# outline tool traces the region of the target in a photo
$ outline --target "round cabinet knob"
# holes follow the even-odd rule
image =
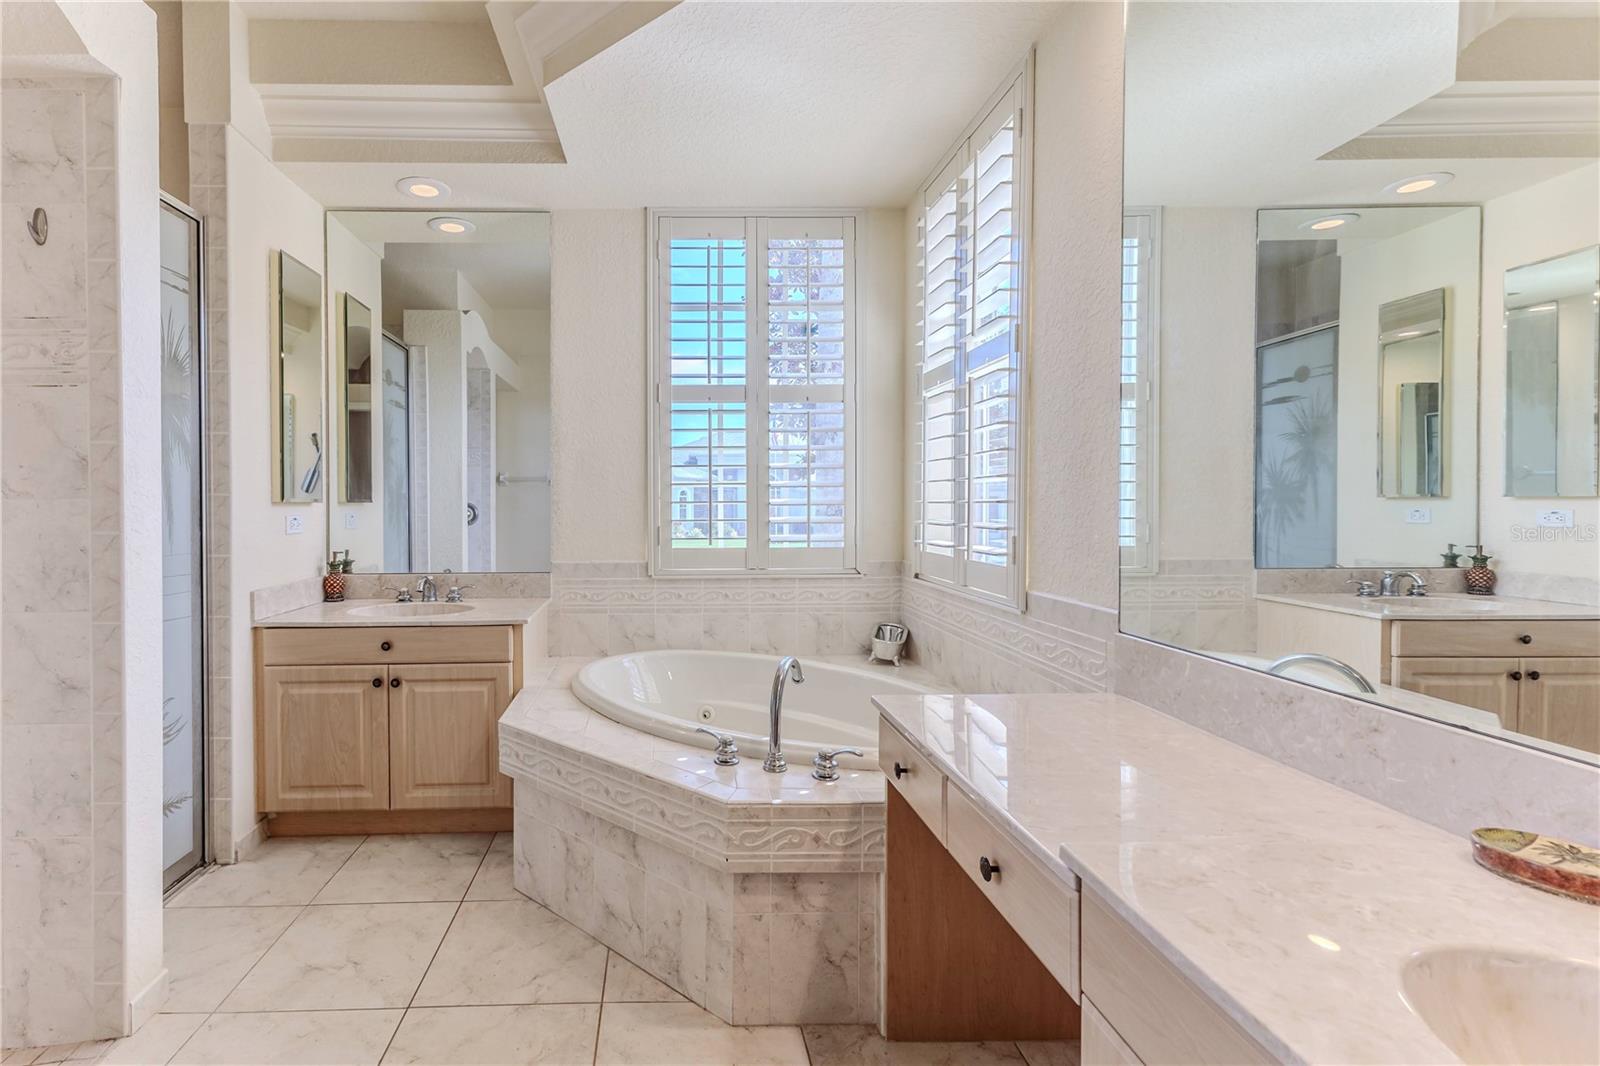
[[[910,772],[908,768],[897,761],[893,765],[893,773],[895,778],[898,779],[904,776]]]
[[[1536,670],[1532,670],[1527,673],[1528,680],[1538,681],[1541,676],[1540,672]]]
[[[398,688],[401,684],[401,679],[397,677],[391,679],[389,683],[391,688]]]
[[[1510,671],[1509,678],[1515,681],[1520,681],[1523,677],[1522,671],[1518,670]]]
[[[383,680],[381,677],[377,677],[372,680],[372,686],[376,688],[381,688],[383,685]]]
[[[980,856],[979,871],[985,882],[989,882],[1000,876],[1001,870],[1000,866],[992,861],[986,856]]]
[[[388,641],[383,641],[380,645],[380,649],[386,652],[392,650],[392,644]]]
[[[1519,642],[1525,645],[1531,644],[1533,641],[1533,636],[1530,634],[1522,634],[1517,638]]]

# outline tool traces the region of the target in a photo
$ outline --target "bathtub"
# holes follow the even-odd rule
[[[573,681],[572,691],[586,705],[613,720],[662,738],[712,748],[713,739],[694,730],[701,725],[736,737],[742,759],[759,763],[766,750],[770,691],[779,656],[730,652],[659,650],[618,655],[585,665]],[[782,739],[784,752],[792,768],[805,767],[822,748],[855,747],[865,752],[864,758],[840,757],[841,765],[864,769],[877,767],[877,714],[870,701],[873,695],[926,693],[933,690],[895,675],[895,667],[842,665],[819,660],[802,660],[805,684],[788,683],[783,702]]]

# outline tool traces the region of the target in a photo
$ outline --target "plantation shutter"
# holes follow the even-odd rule
[[[1154,310],[1157,218],[1148,210],[1125,214],[1122,240],[1119,441],[1119,547],[1123,569],[1147,573],[1155,567],[1154,495],[1156,454],[1153,439],[1155,374],[1156,368]]]

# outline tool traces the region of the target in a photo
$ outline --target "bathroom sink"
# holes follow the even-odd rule
[[[1402,997],[1410,1009],[1428,1025],[1435,1035],[1466,1063],[1600,1063],[1600,967],[1578,960],[1498,949],[1462,947],[1425,950],[1413,954],[1401,968]]]
[[[1409,597],[1393,602],[1386,602],[1382,605],[1388,613],[1474,612],[1491,613],[1503,610],[1502,604],[1486,599],[1475,599],[1464,596]]]
[[[453,615],[475,610],[472,604],[460,603],[403,603],[395,602],[354,608],[349,612],[353,615],[382,618],[408,618]]]

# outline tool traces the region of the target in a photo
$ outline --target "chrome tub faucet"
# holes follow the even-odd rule
[[[781,746],[781,718],[782,702],[786,683],[792,677],[796,684],[802,684],[805,680],[800,662],[794,656],[785,656],[780,660],[773,681],[769,706],[769,745],[763,764],[763,770],[769,773],[780,774],[787,771],[787,763]]]

